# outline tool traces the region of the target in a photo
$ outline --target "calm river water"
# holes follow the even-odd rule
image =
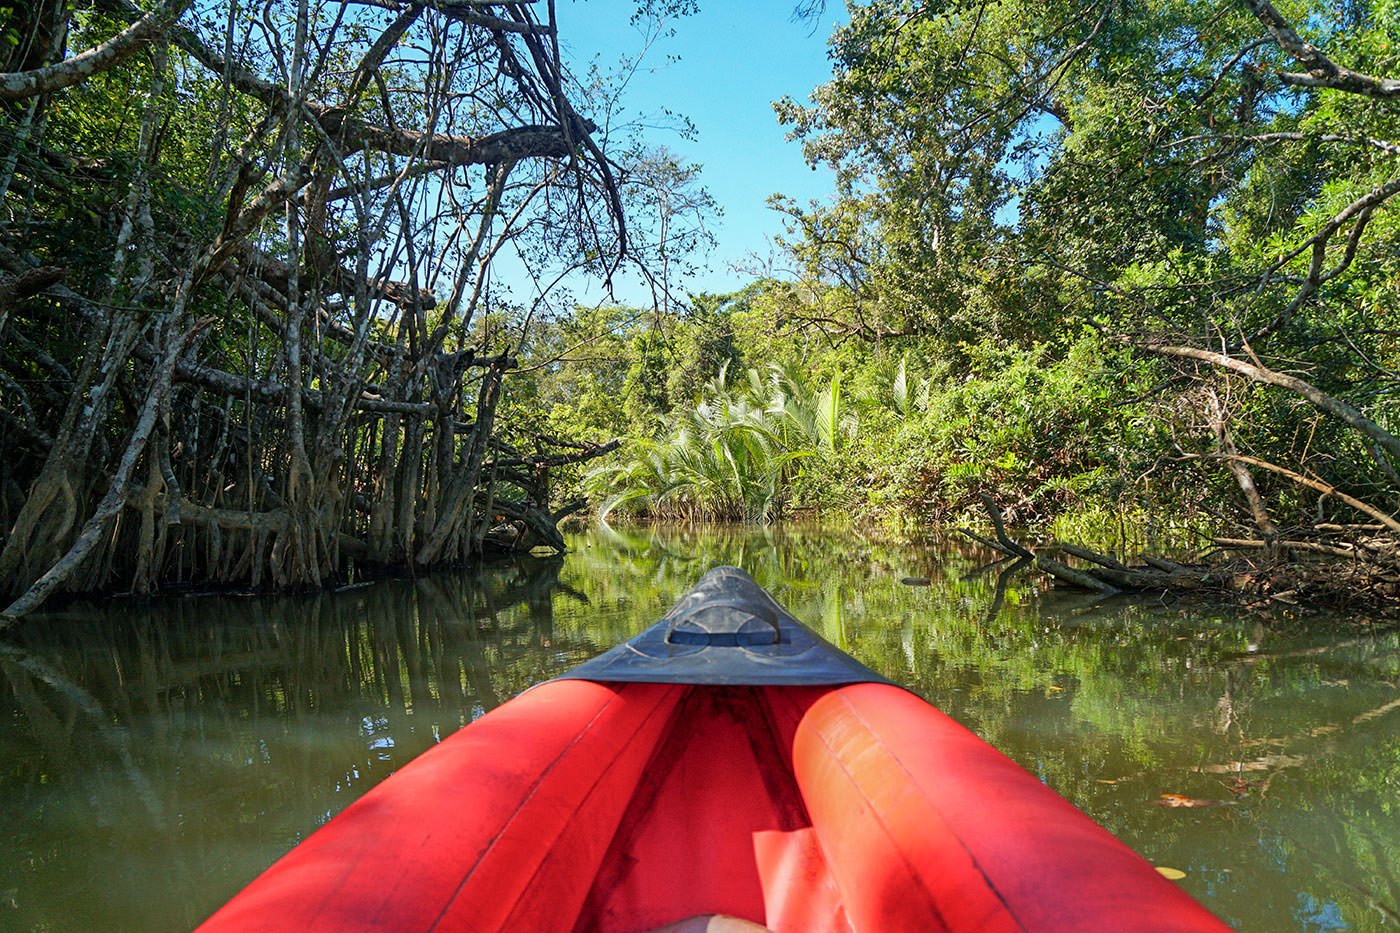
[[[1333,630],[1197,607],[1111,600],[1037,589],[1025,575],[999,590],[985,552],[818,530],[599,530],[575,536],[568,556],[295,598],[206,597],[162,600],[141,609],[125,601],[39,616],[0,648],[0,930],[180,930],[192,927],[285,851],[403,763],[497,704],[642,629],[715,563],[740,564],[825,637],[967,724],[1160,866],[1186,873],[1179,883],[1240,930],[1394,929],[1400,914],[1400,637],[1342,619]]]

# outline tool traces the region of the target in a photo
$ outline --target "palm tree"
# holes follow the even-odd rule
[[[654,438],[634,440],[621,460],[597,467],[585,478],[590,491],[601,498],[600,512],[604,517],[619,507],[657,517],[705,521],[768,522],[780,516],[799,463],[807,458],[836,456],[844,435],[855,432],[856,418],[844,409],[839,375],[818,390],[799,367],[771,365],[766,372],[750,368],[732,385],[726,365],[704,388],[696,404],[673,415]]]

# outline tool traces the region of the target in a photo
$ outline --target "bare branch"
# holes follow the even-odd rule
[[[1400,457],[1400,440],[1382,428],[1351,405],[1324,392],[1313,385],[1297,377],[1248,363],[1227,355],[1191,347],[1176,346],[1147,341],[1136,341],[1133,345],[1155,354],[1206,362],[1244,375],[1254,381],[1286,389],[1305,398],[1318,409],[1339,418],[1380,446],[1393,456]]]
[[[1323,481],[1296,472],[1283,467],[1255,457],[1236,454],[1230,455],[1221,454],[1214,457],[1203,455],[1188,455],[1187,459],[1219,459],[1239,462],[1281,475],[1298,484],[1336,498],[1355,509],[1375,519],[1391,531],[1400,532],[1400,521],[1368,503],[1342,492],[1335,487]]]
[[[478,137],[428,133],[367,124],[347,116],[344,109],[307,99],[304,109],[314,116],[328,134],[344,140],[347,153],[369,149],[440,162],[445,166],[487,164],[505,160],[535,157],[565,157],[573,151],[572,138],[579,132],[555,126],[521,126]],[[233,87],[278,111],[287,112],[295,102],[288,90],[226,60],[211,49],[190,30],[178,27],[171,31],[171,40],[212,71],[227,75]],[[111,13],[131,19],[140,15],[139,9],[129,0],[100,0],[100,6]],[[569,111],[585,138],[597,127]]]
[[[23,72],[0,73],[0,100],[19,100],[54,92],[77,84],[124,61],[157,36],[184,13],[192,0],[168,0],[162,6],[146,14],[124,30],[101,44],[63,61],[41,68]]]

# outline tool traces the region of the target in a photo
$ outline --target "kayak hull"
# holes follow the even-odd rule
[[[735,686],[559,680],[537,686],[455,734],[372,790],[274,865],[206,923],[204,930],[649,930],[696,915],[727,914],[780,930],[1225,930],[1211,914],[1093,821],[967,730],[911,693],[883,682],[814,686]]]

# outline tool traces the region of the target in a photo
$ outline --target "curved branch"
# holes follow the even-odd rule
[[[344,140],[346,154],[366,149],[419,158],[443,167],[508,162],[530,157],[563,157],[570,154],[571,148],[563,131],[557,126],[531,125],[512,128],[479,137],[426,133],[419,131],[375,126],[347,118],[344,111],[308,102],[307,107],[329,134]]]
[[[1243,0],[1244,4],[1264,26],[1280,47],[1306,69],[1306,73],[1281,73],[1276,76],[1285,84],[1293,86],[1327,88],[1382,99],[1400,98],[1400,80],[1372,76],[1337,65],[1315,46],[1303,40],[1268,0]]]
[[[1351,427],[1359,431],[1393,456],[1400,457],[1400,440],[1349,404],[1326,393],[1302,379],[1245,362],[1227,355],[1191,347],[1175,346],[1149,342],[1135,342],[1136,347],[1155,354],[1200,361],[1231,370],[1258,382],[1286,389],[1305,398],[1318,409],[1339,418]]]
[[[20,100],[57,91],[77,84],[124,61],[181,16],[192,0],[168,0],[163,6],[146,14],[126,29],[104,42],[71,58],[45,67],[23,72],[0,73],[0,100]]]
[[[344,140],[345,154],[368,149],[406,156],[416,156],[446,166],[487,164],[530,157],[565,157],[574,151],[570,139],[577,131],[556,126],[522,126],[479,137],[436,134],[368,124],[348,116],[344,109],[307,99],[303,105],[329,135]],[[227,76],[231,86],[282,113],[291,109],[294,99],[287,89],[229,61],[210,48],[191,30],[180,28],[172,30],[171,40],[211,71]],[[100,0],[99,7],[110,13],[130,19],[140,14],[132,0]],[[596,126],[584,119],[584,142]],[[405,15],[392,29],[405,28],[413,20]]]
[[[1298,484],[1335,498],[1356,510],[1376,520],[1393,532],[1400,532],[1400,522],[1392,516],[1369,504],[1345,493],[1328,483],[1296,472],[1256,457],[1237,454],[1222,454],[1214,457],[1193,454],[1186,457],[1190,459],[1217,459],[1256,467],[1285,477]]]

